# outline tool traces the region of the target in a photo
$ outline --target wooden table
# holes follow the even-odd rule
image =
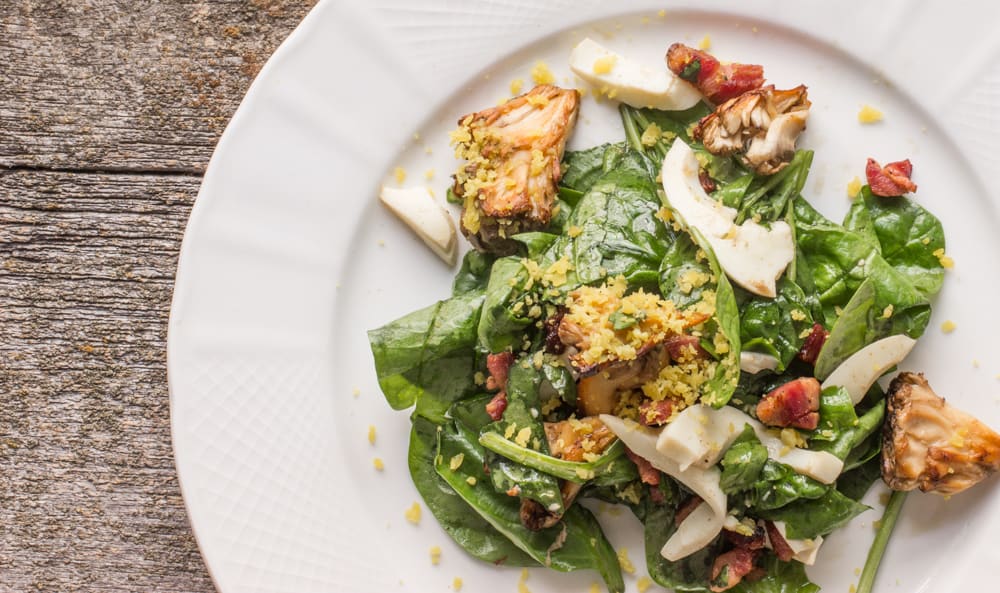
[[[261,65],[308,11],[313,0],[1,0],[0,5],[0,591],[214,591],[191,532],[178,487],[171,448],[165,363],[166,329],[177,256],[185,224],[215,143]]]

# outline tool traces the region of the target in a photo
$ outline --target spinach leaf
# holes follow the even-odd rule
[[[471,378],[475,371],[475,330],[484,298],[482,291],[473,291],[452,298],[415,312],[368,333],[380,386],[390,406],[397,410],[406,408],[423,399],[429,399],[424,404],[429,417],[441,415],[450,403],[465,393],[473,384]]]
[[[802,336],[804,331],[812,327],[813,323],[810,305],[803,290],[790,278],[784,276],[777,282],[777,294],[775,298],[758,297],[738,288],[738,295],[743,297],[740,307],[740,335],[742,342],[741,350],[761,352],[771,355],[779,361],[777,372],[783,372],[800,350],[804,340]]]
[[[533,566],[539,564],[516,546],[472,509],[435,471],[434,459],[437,451],[437,425],[422,417],[414,416],[409,445],[408,464],[413,482],[428,508],[442,527],[461,547],[474,556],[485,561],[515,566]]]
[[[715,290],[715,283],[710,281],[713,273],[707,258],[698,258],[698,247],[688,235],[678,232],[665,253],[659,269],[659,287],[664,299],[672,301],[678,308],[685,309],[696,304],[702,300],[705,290]],[[698,279],[699,284],[694,283],[692,279]]]
[[[904,333],[915,339],[921,335],[929,322],[931,311],[929,302],[881,258],[876,256],[871,259],[868,278],[861,283],[835,323],[816,360],[815,373],[817,378],[824,379],[852,354],[881,338]]]
[[[702,387],[702,401],[717,408],[721,408],[728,402],[735,390],[740,378],[740,346],[739,332],[740,326],[739,313],[733,288],[726,277],[706,240],[696,230],[691,229],[695,240],[707,255],[712,272],[717,280],[716,286],[714,319],[717,325],[717,331],[723,336],[728,347],[726,352],[715,351],[719,358],[715,373]]]
[[[876,455],[850,471],[844,472],[838,479],[836,483],[837,490],[852,500],[859,501],[868,491],[871,487],[881,476],[881,459]]]
[[[804,565],[798,561],[782,562],[775,556],[769,553],[763,558],[762,565],[766,573],[760,580],[750,581],[746,580],[729,590],[735,593],[816,593],[820,592],[820,587],[810,582],[806,574]]]
[[[820,421],[810,440],[810,449],[828,452],[845,461],[851,452],[881,427],[884,414],[884,405],[875,405],[859,418],[856,414],[849,394],[841,387],[829,387],[821,392],[820,405]]]
[[[576,406],[577,396],[576,383],[571,370],[564,364],[547,364],[543,365],[542,371],[543,381],[540,388],[540,395],[544,401],[553,397],[558,397],[564,402],[572,406]]]
[[[620,569],[614,552],[593,516],[579,505],[572,506],[559,524],[541,531],[530,531],[520,523],[520,499],[496,491],[489,486],[489,479],[484,470],[484,451],[478,444],[476,434],[455,423],[448,423],[438,433],[438,453],[435,458],[434,469],[454,491],[463,500],[491,526],[535,561],[545,566],[564,572],[581,569],[594,569],[600,572],[612,593],[618,593],[624,590]],[[452,463],[459,458],[461,463]]]
[[[589,190],[599,178],[616,166],[618,161],[624,153],[625,147],[623,143],[608,143],[583,150],[566,152],[562,165],[563,174],[559,184],[582,194]]]
[[[457,296],[479,290],[485,290],[490,274],[491,267],[495,258],[491,255],[482,253],[474,249],[467,252],[463,258],[462,264],[453,282],[452,295]]]
[[[511,238],[525,245],[527,250],[528,258],[536,260],[548,251],[552,245],[559,237],[555,234],[540,232],[530,232],[515,235]]]
[[[491,392],[467,397],[457,401],[448,409],[446,417],[455,421],[469,430],[477,433],[494,421],[486,411],[486,404],[490,402],[494,396]]]
[[[754,492],[752,507],[756,513],[762,513],[787,506],[797,501],[814,499],[818,499],[824,496],[830,487],[807,476],[797,473],[791,467],[768,458],[760,474],[760,478],[754,485]]]
[[[865,186],[853,204],[844,221],[844,226],[848,229],[873,238],[879,243],[882,257],[894,268],[910,281],[912,285],[926,297],[932,296],[940,290],[944,277],[944,268],[935,252],[946,248],[942,224],[935,216],[912,200],[905,197],[886,198],[873,195],[869,187]]]
[[[663,546],[676,530],[674,521],[677,499],[679,495],[673,482],[669,481],[676,497],[667,504],[659,505],[651,503],[647,496],[640,510],[640,519],[644,526],[645,553],[649,575],[657,584],[675,591],[690,591],[707,592],[712,565],[719,551],[720,537],[704,548],[678,561],[667,561],[660,553]]]
[[[548,456],[549,450],[542,422],[538,416],[540,406],[538,393],[542,374],[532,366],[528,357],[522,357],[511,366],[506,386],[508,402],[502,419],[485,427],[484,432],[493,432],[501,440],[513,439],[522,448],[529,448],[542,455]],[[522,497],[526,497],[541,503],[545,508],[561,513],[563,509],[563,502],[557,477],[544,471],[504,457],[495,456],[490,464],[491,477],[495,487],[503,493],[515,487]]]
[[[813,158],[813,151],[797,150],[789,165],[776,174],[760,179],[748,189],[739,207],[736,223],[741,225],[747,218],[766,223],[776,221],[784,215],[789,203],[799,196],[804,186]]]
[[[834,488],[828,488],[821,497],[814,499],[801,499],[776,509],[759,511],[758,516],[768,520],[785,522],[787,537],[793,539],[808,539],[827,534],[843,526],[856,516],[870,508],[849,498]]]
[[[492,267],[482,307],[482,314],[479,320],[477,331],[479,348],[487,352],[500,352],[521,344],[521,333],[532,324],[533,320],[525,315],[520,315],[512,311],[513,302],[523,293],[523,289],[528,277],[520,257],[508,256],[497,260]]]
[[[824,325],[833,329],[816,362],[816,376],[822,380],[853,352],[880,338],[896,334],[905,334],[916,339],[921,335],[930,319],[930,304],[925,295],[915,288],[908,278],[887,262],[880,253],[881,245],[870,237],[851,231],[824,218],[803,200],[795,200],[793,214],[798,245],[803,256],[804,268],[808,270],[823,307]]]
[[[758,479],[768,458],[768,453],[757,437],[752,427],[745,425],[743,431],[726,452],[721,460],[722,469],[720,483],[722,489],[727,495],[751,488]]]
[[[602,281],[605,277],[623,275],[631,286],[642,285],[656,286],[658,270],[666,248],[672,241],[672,235],[662,221],[656,216],[660,206],[655,183],[649,173],[649,165],[639,153],[627,151],[615,169],[603,175],[580,200],[571,217],[570,224],[580,229],[580,234],[573,239],[571,248],[573,267],[580,282],[589,284]]]
[[[479,443],[487,449],[512,461],[560,479],[581,483],[588,481],[612,469],[617,461],[624,464],[624,445],[617,441],[594,462],[574,462],[556,458],[536,450],[521,446],[492,431],[486,431],[479,437]]]

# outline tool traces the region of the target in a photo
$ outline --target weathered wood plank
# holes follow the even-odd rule
[[[259,68],[304,15],[316,0],[238,0],[139,2],[132,0],[5,0],[0,3],[0,167],[31,167],[147,171],[202,171],[219,136]]]
[[[172,460],[165,364],[166,324],[180,238],[201,179],[196,176],[75,174],[39,171],[0,172],[0,526],[0,591],[214,591],[187,523]]]

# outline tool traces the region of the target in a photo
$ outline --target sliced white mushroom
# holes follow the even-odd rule
[[[827,378],[820,386],[824,389],[831,386],[844,387],[855,404],[859,403],[874,382],[893,367],[903,361],[917,342],[908,336],[900,334],[881,339],[863,348],[842,362]]]
[[[658,451],[656,445],[658,432],[642,426],[632,421],[609,415],[601,415],[600,419],[628,448],[658,469],[669,475],[705,501],[687,516],[661,550],[661,555],[671,561],[676,561],[704,548],[721,532],[727,513],[727,499],[719,484],[721,473],[716,467],[702,468],[690,467],[682,471],[676,461]]]
[[[454,222],[446,210],[436,202],[428,189],[424,187],[394,188],[383,186],[380,193],[380,199],[385,206],[405,223],[443,260],[450,266],[455,264],[457,256],[457,238]]]
[[[678,77],[666,68],[648,68],[608,49],[587,37],[574,47],[570,56],[570,66],[575,74],[595,87],[612,92],[615,99],[637,108],[650,107],[663,110],[683,110],[692,107],[702,100],[702,96],[694,86]]]
[[[767,354],[755,352],[741,351],[740,356],[740,369],[745,372],[752,374],[757,374],[765,370],[775,370],[780,362],[774,356]]]
[[[843,462],[831,453],[790,447],[770,432],[763,424],[737,408],[727,406],[717,409],[701,404],[688,407],[677,414],[672,421],[661,430],[656,443],[656,448],[659,453],[673,460],[681,471],[692,467],[708,468],[714,466],[742,431],[745,424],[749,424],[762,444],[768,451],[769,457],[825,484],[831,484],[838,478],[843,468]]]
[[[663,187],[669,207],[684,224],[697,230],[709,244],[727,276],[742,287],[756,294],[772,298],[776,296],[776,281],[794,257],[794,243],[789,225],[783,221],[773,222],[769,228],[748,219],[740,225],[735,224],[737,211],[720,203],[706,194],[699,179],[699,164],[691,148],[678,138],[673,143],[664,160],[662,170]]]
[[[786,524],[781,521],[774,521],[773,523],[776,529],[784,539],[794,554],[792,558],[806,565],[813,565],[819,550],[823,542],[822,535],[812,539],[789,539],[786,535]],[[769,537],[766,543],[766,547],[774,549]]]

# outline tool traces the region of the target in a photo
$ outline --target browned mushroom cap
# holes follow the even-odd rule
[[[551,219],[561,172],[560,166],[566,141],[575,123],[579,104],[579,92],[540,84],[528,92],[496,106],[463,117],[452,137],[456,147],[456,154],[467,161],[456,171],[453,191],[463,202],[461,230],[477,249],[502,254],[514,253],[517,244],[509,238],[515,234],[545,227]]]
[[[787,166],[794,154],[796,140],[805,127],[810,106],[805,85],[787,90],[775,90],[772,84],[743,94],[722,104],[711,114],[702,119],[694,132],[695,137],[701,140],[708,151],[714,154],[725,155],[740,153],[743,162],[760,174],[770,175],[776,173]]]
[[[633,361],[616,361],[604,364],[591,370],[591,374],[580,379],[577,388],[577,405],[583,415],[590,416],[613,413],[622,393],[655,379],[662,368],[670,362],[669,350],[661,344],[650,347]]]
[[[892,381],[887,400],[887,417],[884,426],[882,458],[882,478],[892,490],[912,490],[918,488],[922,491],[948,495],[960,492],[976,484],[1000,468],[1000,435],[972,416],[949,405],[931,389],[921,373],[902,373]]]

